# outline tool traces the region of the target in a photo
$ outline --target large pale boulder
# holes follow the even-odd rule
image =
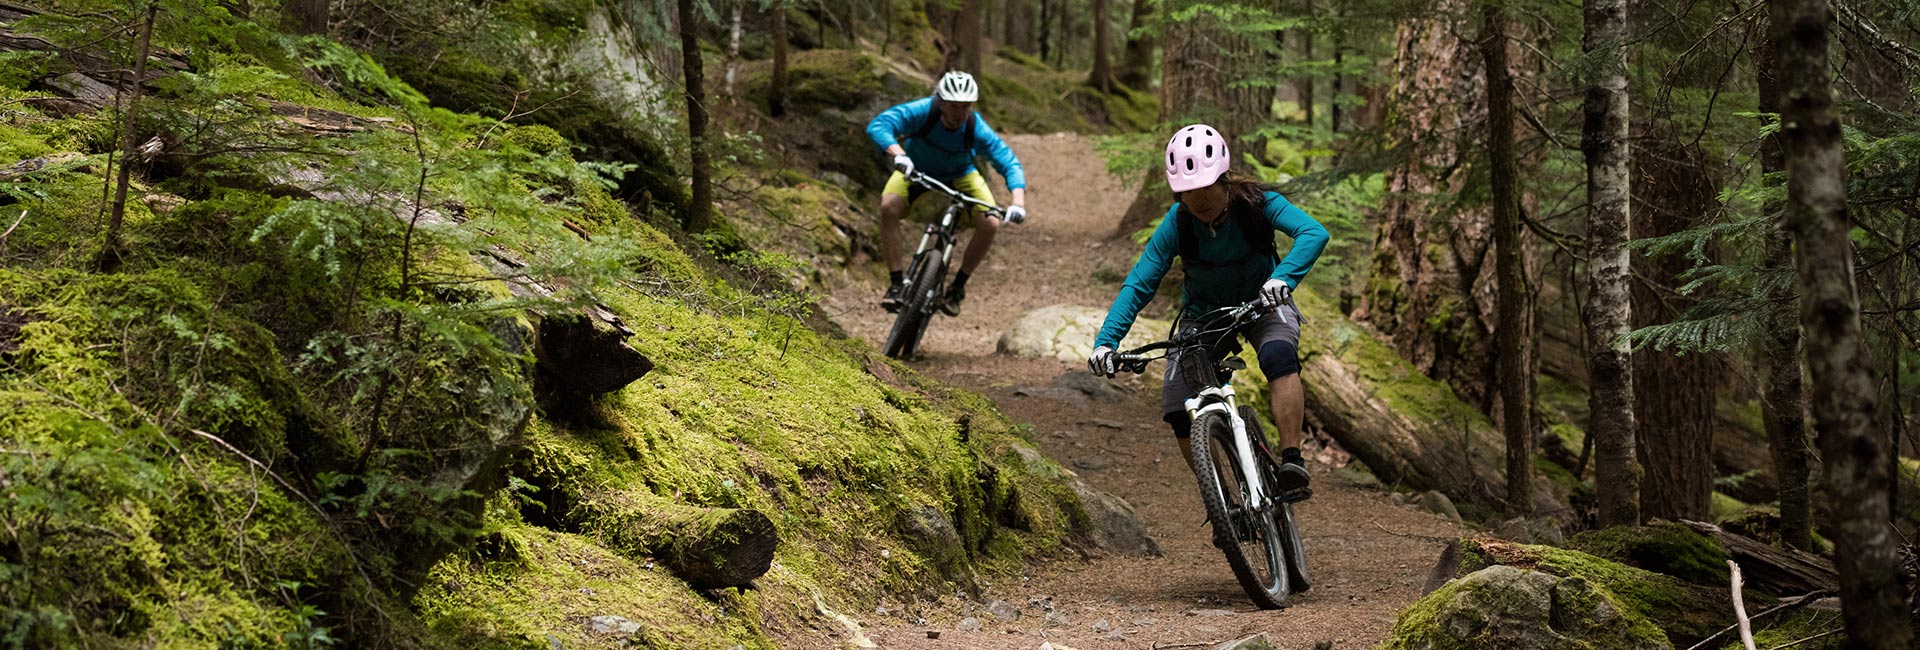
[[[999,352],[1017,356],[1051,358],[1072,362],[1084,362],[1091,354],[1094,339],[1106,316],[1105,309],[1069,304],[1056,304],[1032,310],[1021,316],[1003,333],[998,345]],[[1164,339],[1171,326],[1167,321],[1140,317],[1120,346],[1122,350]]]

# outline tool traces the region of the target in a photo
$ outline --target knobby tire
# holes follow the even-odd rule
[[[941,294],[940,285],[944,271],[944,259],[935,251],[928,251],[915,261],[909,285],[911,292],[903,296],[903,301],[883,351],[888,357],[905,360],[913,356],[932,318],[932,313]]]
[[[1192,446],[1195,475],[1213,532],[1216,547],[1220,548],[1237,580],[1254,603],[1262,609],[1280,609],[1292,593],[1293,581],[1274,516],[1241,514],[1241,506],[1248,501],[1247,482],[1233,456],[1234,442],[1230,423],[1223,413],[1213,412],[1196,417],[1189,442]],[[1241,535],[1243,528],[1251,534]]]

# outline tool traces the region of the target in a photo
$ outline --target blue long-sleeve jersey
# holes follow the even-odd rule
[[[911,137],[904,147],[918,170],[943,182],[949,182],[976,170],[974,156],[987,155],[1009,189],[1025,188],[1025,179],[1021,163],[1011,150],[977,111],[972,112],[974,144],[970,152],[966,146],[966,126],[948,130],[934,113],[932,96],[894,106],[877,115],[867,126],[867,134],[877,147],[882,149],[900,142],[900,138],[912,136],[930,119],[936,122],[923,137]]]
[[[1190,316],[1252,300],[1267,279],[1279,279],[1296,288],[1311,269],[1330,237],[1323,226],[1277,192],[1267,192],[1260,214],[1276,229],[1294,239],[1284,258],[1255,254],[1240,225],[1226,222],[1214,230],[1197,223],[1189,230],[1198,236],[1195,255],[1208,262],[1234,260],[1239,263],[1198,265],[1189,260],[1184,263],[1186,276],[1183,288],[1183,313]],[[1180,256],[1178,219],[1195,219],[1175,203],[1147,242],[1145,251],[1130,272],[1108,312],[1094,345],[1116,347],[1129,331],[1139,312],[1152,300],[1173,259]],[[1228,219],[1246,218],[1229,210]]]

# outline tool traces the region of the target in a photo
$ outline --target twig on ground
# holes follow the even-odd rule
[[[1818,590],[1795,598],[1782,601],[1779,605],[1747,618],[1750,623],[1778,614],[1782,614],[1800,609],[1830,595],[1832,591]],[[1700,650],[1705,648],[1714,647],[1716,642],[1725,635],[1738,629],[1740,623],[1736,623],[1719,631],[1687,649],[1688,650]]]
[[[1179,648],[1194,648],[1212,646],[1215,642],[1180,643],[1182,644],[1161,645],[1157,642],[1153,642],[1151,646],[1152,650],[1167,650]]]
[[[1734,560],[1727,560],[1731,573],[1730,578],[1732,602],[1743,645],[1748,650],[1757,650],[1752,634],[1750,621],[1745,612],[1742,590],[1743,582],[1740,567]]]
[[[0,232],[0,242],[4,242],[15,230],[24,219],[29,211],[23,209],[19,216],[4,232]]]
[[[1768,650],[1781,650],[1836,634],[1841,633],[1845,628],[1838,628],[1825,632],[1807,637],[1774,647]]]

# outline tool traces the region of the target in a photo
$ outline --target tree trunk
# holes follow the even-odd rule
[[[1112,74],[1109,61],[1109,28],[1110,18],[1108,14],[1109,0],[1093,0],[1094,37],[1092,69],[1089,80],[1089,84],[1105,93],[1111,91]]]
[[[1031,0],[1005,0],[1001,15],[1002,20],[1003,44],[1025,53],[1032,53],[1031,32],[1032,13]]]
[[[1135,34],[1146,22],[1152,18],[1157,0],[1134,0],[1127,36],[1124,58],[1118,79],[1121,84],[1137,90],[1145,90],[1150,86],[1153,53],[1156,45],[1155,39],[1149,36]]]
[[[776,118],[784,115],[789,82],[788,77],[788,57],[789,53],[788,30],[785,0],[774,0],[771,8],[773,25],[772,30],[773,47],[769,99],[770,114]]]
[[[1495,353],[1490,342],[1495,318],[1493,298],[1497,285],[1492,258],[1492,224],[1486,209],[1468,206],[1449,207],[1432,197],[1466,192],[1472,156],[1462,134],[1475,132],[1485,109],[1484,71],[1471,43],[1460,38],[1474,29],[1464,22],[1471,13],[1466,0],[1432,0],[1430,5],[1398,26],[1390,97],[1379,99],[1382,88],[1365,89],[1366,102],[1377,110],[1353,116],[1356,129],[1378,127],[1372,120],[1390,111],[1395,121],[1389,128],[1403,140],[1404,158],[1387,175],[1387,198],[1379,210],[1368,280],[1354,315],[1385,335],[1397,351],[1427,375],[1445,381],[1482,412],[1491,412]],[[1448,210],[1443,224],[1433,213]]]
[[[1767,371],[1761,407],[1778,487],[1779,541],[1787,547],[1812,551],[1811,454],[1806,431],[1806,409],[1800,357],[1800,334],[1797,319],[1787,319],[1770,327],[1772,335],[1764,344],[1762,364]],[[1756,72],[1760,113],[1780,113],[1782,93],[1776,54],[1771,39],[1763,39],[1757,55]],[[1783,227],[1767,234],[1765,264],[1769,269],[1784,270],[1792,265],[1792,250]],[[1777,136],[1763,139],[1758,147],[1762,173],[1772,175],[1786,171],[1781,142]],[[1762,208],[1770,214],[1782,209],[1777,201]]]
[[[1739,563],[1749,580],[1748,584],[1779,596],[1798,595],[1818,591],[1831,591],[1837,589],[1837,577],[1833,563],[1818,555],[1794,549],[1781,549],[1745,536],[1728,532],[1715,525],[1690,520],[1682,522],[1690,528],[1713,539],[1726,549],[1731,559]]]
[[[670,502],[653,495],[627,492],[605,492],[588,496],[569,513],[584,520],[581,526],[607,541],[612,549],[630,557],[655,559],[676,575],[699,589],[746,585],[769,570],[780,536],[768,517],[757,510],[695,507]]]
[[[1510,515],[1529,516],[1533,511],[1532,495],[1533,455],[1532,407],[1531,312],[1526,289],[1526,254],[1519,216],[1519,198],[1516,189],[1517,166],[1513,146],[1513,83],[1508,67],[1508,47],[1504,7],[1496,2],[1487,4],[1482,46],[1487,77],[1488,134],[1497,273],[1499,278],[1496,337],[1502,431],[1506,446],[1507,505]]]
[[[1595,488],[1600,527],[1640,524],[1640,480],[1642,470],[1636,462],[1634,403],[1631,357],[1626,336],[1631,331],[1630,258],[1625,243],[1631,239],[1628,104],[1626,77],[1624,0],[1585,0],[1583,51],[1603,53],[1595,61],[1604,68],[1595,72],[1585,97],[1582,147],[1588,171],[1589,220],[1587,238],[1589,248],[1588,355],[1590,420],[1587,429],[1595,448]]]
[[[1302,289],[1296,300],[1312,326],[1303,330],[1301,344],[1305,400],[1311,423],[1328,434],[1385,483],[1417,490],[1439,490],[1457,503],[1477,505],[1484,510],[1500,510],[1506,489],[1501,464],[1503,445],[1499,432],[1484,414],[1462,402],[1443,383],[1423,376],[1375,336],[1345,318],[1310,289]],[[1538,477],[1533,490],[1538,509],[1549,511],[1566,507],[1566,502]]]
[[[1342,124],[1343,110],[1341,104],[1346,84],[1346,76],[1343,71],[1345,43],[1345,5],[1335,5],[1336,31],[1333,36],[1332,48],[1333,52],[1332,58],[1335,72],[1331,84],[1331,95],[1329,103],[1330,123],[1330,131],[1336,134],[1342,132]]]
[[[973,74],[980,74],[984,44],[982,33],[982,15],[984,0],[965,0],[964,4],[953,14],[951,36],[954,43],[954,48],[948,64],[948,69],[965,71]]]
[[[711,227],[712,195],[710,163],[706,145],[708,116],[705,104],[703,66],[697,38],[697,17],[693,0],[678,0],[679,31],[688,121],[692,200],[682,220],[682,228],[689,233],[703,232]]]
[[[1716,396],[1727,370],[1718,352],[1658,350],[1648,348],[1634,351],[1632,360],[1637,440],[1644,475],[1640,505],[1644,519],[1708,519],[1716,471],[1713,452]],[[1636,201],[1631,228],[1641,238],[1671,235],[1702,224],[1721,206],[1716,196],[1721,186],[1714,161],[1696,146],[1687,145],[1681,136],[1649,129],[1641,135],[1642,146],[1632,160]],[[1633,260],[1632,316],[1635,327],[1670,322],[1698,300],[1677,292],[1693,263],[1680,254],[1642,255]]]
[[[1043,62],[1050,62],[1053,48],[1052,10],[1055,0],[1039,0],[1040,8],[1038,43],[1039,58]]]
[[[1846,206],[1845,172],[1840,123],[1833,106],[1828,54],[1830,10],[1827,0],[1770,0],[1771,35],[1786,86],[1781,129],[1788,175],[1787,223],[1794,239],[1800,298],[1800,317],[1809,374],[1809,406],[1822,454],[1824,487],[1829,500],[1848,648],[1882,650],[1909,649],[1913,637],[1901,583],[1902,567],[1890,530],[1888,442],[1876,432],[1877,395],[1863,338]]]
[[[296,33],[306,35],[323,35],[328,33],[329,24],[330,0],[288,0],[283,6],[288,22]]]
[[[1055,8],[1055,14],[1058,25],[1058,41],[1054,49],[1055,58],[1052,62],[1055,68],[1065,68],[1071,54],[1074,37],[1076,33],[1073,27],[1071,10],[1073,5],[1071,0],[1061,0]]]
[[[123,84],[128,97],[122,109],[123,113],[121,128],[120,167],[117,172],[114,197],[102,248],[97,259],[98,267],[107,268],[117,265],[120,255],[120,232],[124,219],[132,162],[139,145],[136,129],[137,106],[143,94],[146,67],[151,51],[151,36],[158,8],[158,0],[147,0],[137,39],[132,74]]]
[[[742,26],[743,0],[737,0],[733,3],[730,20],[729,41],[725,68],[723,93],[731,106],[735,99],[735,82],[737,74]]]
[[[1300,76],[1300,104],[1303,110],[1306,125],[1310,128],[1315,124],[1315,77],[1309,73]],[[1299,31],[1301,39],[1300,61],[1309,62],[1314,60],[1313,34],[1310,27],[1300,27]],[[1308,20],[1313,21],[1314,5],[1312,0],[1307,0],[1305,7]]]

